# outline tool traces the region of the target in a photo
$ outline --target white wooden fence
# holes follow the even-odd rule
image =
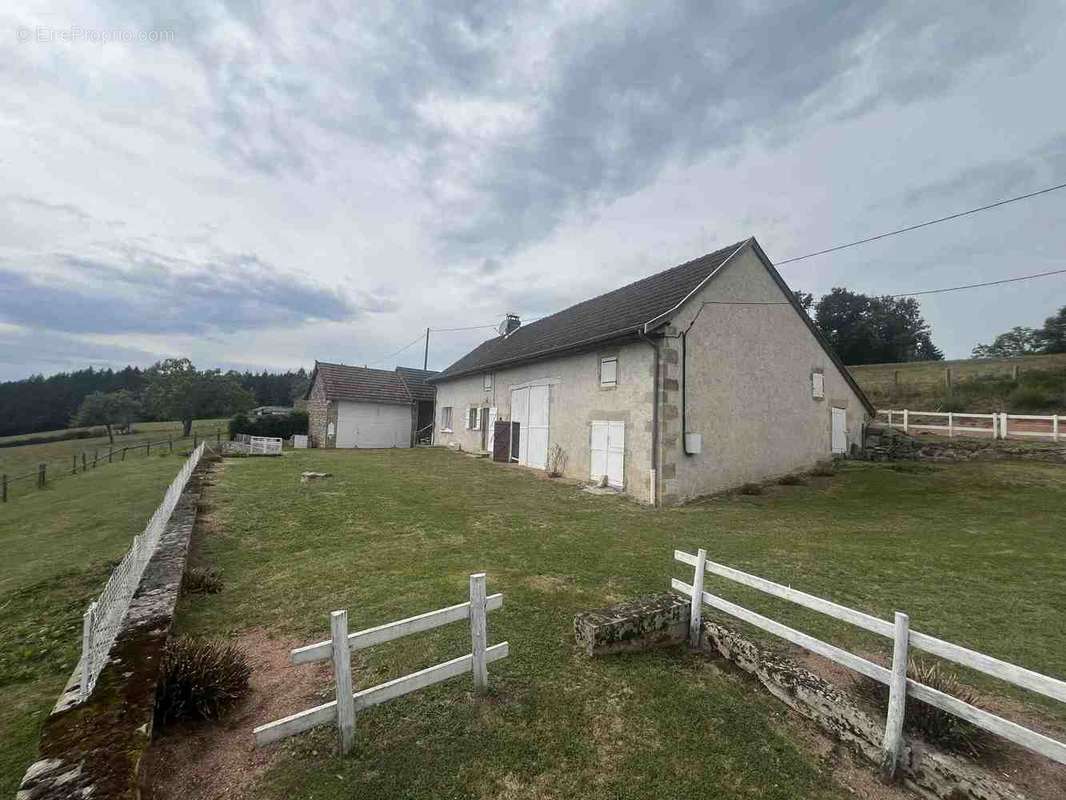
[[[324,724],[337,723],[341,753],[348,753],[353,745],[356,712],[466,673],[473,673],[475,691],[482,692],[488,688],[487,665],[510,655],[508,642],[487,646],[487,612],[503,606],[503,594],[486,595],[486,573],[475,573],[469,579],[469,601],[353,633],[348,633],[347,612],[343,610],[331,613],[331,640],[291,650],[290,659],[294,665],[332,659],[334,671],[336,700],[257,727],[253,730],[256,746],[262,746]],[[468,654],[370,688],[353,693],[350,655],[352,650],[357,650],[466,619],[470,621],[472,652]]]
[[[90,695],[101,670],[106,663],[111,648],[147,565],[155,551],[184,489],[204,451],[205,445],[202,441],[189,457],[165,493],[163,501],[153,514],[143,532],[133,538],[132,545],[112,572],[101,594],[91,603],[83,615],[82,652],[79,664],[80,676],[78,687],[78,702],[84,702]]]
[[[238,452],[250,455],[278,455],[282,453],[283,442],[282,438],[253,436],[246,434],[236,434],[231,442],[225,443],[227,450],[231,452]]]
[[[1009,663],[911,629],[906,613],[896,612],[894,622],[889,622],[788,587],[706,560],[706,550],[700,549],[696,555],[674,550],[674,559],[694,568],[692,585],[672,578],[672,588],[691,599],[690,644],[698,646],[701,627],[702,605],[707,605],[889,686],[890,692],[884,740],[884,770],[890,777],[895,771],[903,744],[902,727],[906,699],[908,695],[1066,765],[1066,744],[1055,740],[911,679],[906,674],[909,648],[921,650],[1062,702],[1066,702],[1066,682]],[[892,668],[887,668],[796,630],[705,591],[703,587],[705,572],[844,621],[894,641]]]
[[[889,427],[898,428],[906,432],[913,430],[928,431],[945,434],[949,437],[966,434],[979,434],[998,439],[1017,438],[1037,438],[1056,442],[1060,441],[1060,422],[1066,422],[1066,417],[1058,415],[1025,415],[1001,413],[979,414],[904,410],[878,410],[877,415],[885,421]]]

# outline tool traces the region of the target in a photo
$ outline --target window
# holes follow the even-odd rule
[[[815,399],[824,399],[824,374],[821,372],[812,372],[812,397]]]
[[[467,429],[476,431],[480,429],[480,423],[479,408],[475,406],[468,407]]]
[[[600,361],[600,385],[605,387],[608,386],[615,386],[617,382],[617,356],[611,356],[609,357],[602,357]]]
[[[485,373],[483,376],[483,387],[484,391],[491,391],[493,387],[493,377],[492,373]]]
[[[452,407],[443,407],[441,414],[441,430],[450,432],[452,428]]]

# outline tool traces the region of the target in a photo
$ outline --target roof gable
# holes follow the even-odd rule
[[[409,405],[413,399],[400,375],[394,371],[381,370],[362,367],[324,362],[316,362],[311,384],[316,380],[321,381],[327,399]]]
[[[509,335],[496,337],[483,343],[451,365],[432,380],[439,380],[537,358],[594,343],[637,333],[649,322],[674,310],[746,242],[738,242],[714,252],[585,301],[520,327]]]

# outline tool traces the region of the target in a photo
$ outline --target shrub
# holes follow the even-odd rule
[[[804,485],[805,481],[802,476],[794,474],[791,474],[780,477],[777,482],[779,485],[790,486]]]
[[[1036,385],[1022,385],[1012,391],[1008,397],[1008,407],[1014,411],[1041,411],[1049,408],[1055,404],[1055,399],[1051,392],[1044,388]]]
[[[763,494],[763,488],[760,484],[754,483],[745,483],[738,488],[737,492],[742,495],[759,495]]]
[[[295,411],[287,415],[279,416],[266,416],[255,418],[250,418],[243,412],[236,415],[230,420],[228,427],[230,435],[241,433],[254,436],[277,437],[287,439],[296,434],[308,434],[308,415],[306,411]]]
[[[990,754],[998,748],[999,742],[993,735],[967,721],[912,697],[907,696],[904,729],[910,733],[919,735],[927,742],[948,751],[975,757]],[[911,679],[955,697],[972,705],[979,706],[978,696],[973,689],[961,683],[956,674],[942,669],[937,662],[913,660],[908,663],[908,675]],[[887,707],[889,692],[888,686],[864,676],[857,684],[859,694],[884,711]]]
[[[156,718],[160,726],[178,720],[197,719],[217,719],[248,692],[251,668],[243,651],[230,642],[180,638],[169,640],[161,658],[160,677],[156,698]]]
[[[223,584],[220,573],[211,568],[195,567],[187,571],[182,584],[182,591],[186,594],[215,594],[221,591]]]
[[[547,475],[554,478],[559,477],[565,472],[567,457],[565,452],[557,443],[549,449],[547,460]]]

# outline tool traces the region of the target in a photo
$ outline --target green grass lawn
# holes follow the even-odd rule
[[[0,506],[0,660],[0,796],[13,797],[27,766],[34,760],[39,729],[79,658],[82,613],[90,600],[103,588],[112,566],[128,547],[134,534],[141,532],[183,462],[177,450],[173,456],[145,457],[90,472]]]
[[[0,446],[0,473],[12,477],[36,472],[38,464],[46,463],[48,477],[63,481],[71,475],[74,455],[79,457],[79,472],[81,454],[85,453],[90,464],[96,452],[102,460],[96,469],[105,468],[109,442],[108,437],[104,435],[99,437],[72,439],[17,446]],[[144,442],[165,440],[169,436],[180,437],[182,425],[179,421],[164,422],[142,422],[134,424],[132,434],[115,436],[114,446],[116,454],[124,447],[142,446],[139,450],[129,452],[127,459],[143,458],[145,454]],[[225,436],[227,419],[206,419],[194,421],[193,430],[202,436],[213,435],[220,428]],[[36,491],[36,479],[33,476],[10,483],[9,498],[17,498]],[[50,432],[46,434],[29,434],[22,436],[3,437],[0,442],[6,445],[13,441],[60,432]]]
[[[328,638],[328,611],[346,607],[353,630],[463,601],[470,572],[487,571],[489,592],[504,592],[505,607],[489,616],[490,644],[509,639],[512,657],[490,667],[493,698],[474,703],[462,678],[370,710],[359,717],[356,750],[347,759],[332,755],[333,732],[326,730],[296,738],[257,788],[257,797],[643,797],[802,798],[842,796],[823,763],[801,746],[777,701],[682,648],[591,661],[575,650],[571,625],[575,612],[669,587],[669,577],[691,578],[690,570],[672,561],[672,549],[706,547],[711,558],[884,617],[905,609],[913,627],[1059,677],[1066,675],[1062,621],[1066,606],[1066,469],[1051,464],[962,464],[938,469],[852,464],[823,487],[779,487],[769,495],[720,498],[682,508],[657,511],[442,450],[377,452],[299,451],[277,459],[228,459],[223,480],[209,492],[221,529],[204,539],[200,557],[224,571],[224,592],[182,601],[178,623],[183,632],[201,635],[235,634],[258,626],[307,643]],[[353,661],[356,686],[365,687],[468,652],[468,630],[457,624],[360,652]],[[882,643],[830,619],[709,579],[707,589],[741,601],[808,632],[867,653],[887,652]],[[335,477],[306,487],[297,481],[303,469],[329,471]],[[1053,720],[1050,704],[1034,703],[1027,710]]]

